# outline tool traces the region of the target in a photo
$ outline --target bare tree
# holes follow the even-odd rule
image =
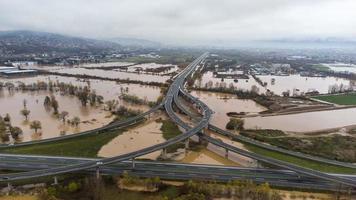
[[[38,129],[41,129],[42,128],[41,123],[40,121],[36,120],[35,120],[31,122],[30,127],[30,128],[35,130],[35,133],[37,133]]]
[[[28,117],[30,113],[30,110],[27,110],[26,108],[22,110],[21,109],[21,113],[25,118],[27,122],[28,118]]]

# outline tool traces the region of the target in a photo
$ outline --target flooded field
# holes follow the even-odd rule
[[[95,90],[96,94],[103,96],[105,100],[117,99],[119,95],[123,92],[127,92],[130,94],[138,96],[139,98],[146,99],[149,101],[155,101],[160,94],[160,88],[153,86],[148,86],[136,84],[132,84],[118,83],[114,81],[110,81],[91,79],[80,79],[72,77],[58,76],[50,75],[48,76],[22,77],[21,79],[17,78],[10,79],[0,78],[0,82],[9,82],[16,83],[20,81],[26,84],[36,83],[40,81],[49,82],[49,81],[56,82],[63,82],[68,84],[72,84],[76,86],[89,86],[93,90]]]
[[[245,118],[245,128],[250,129],[277,129],[285,131],[296,132],[309,132],[321,130],[331,129],[354,125],[356,124],[356,108],[351,108],[349,109],[344,109],[328,111],[324,111],[312,112],[296,114],[275,116],[263,117],[257,117]]]
[[[163,124],[154,120],[154,118],[144,123],[132,128],[115,138],[107,144],[102,147],[97,156],[104,157],[111,157],[121,155],[135,151],[157,144],[164,142],[165,140],[160,129]],[[149,159],[153,160],[157,159],[160,155],[162,151],[157,151],[137,158],[141,159]]]
[[[70,134],[92,129],[100,127],[109,123],[113,119],[110,113],[103,110],[101,106],[82,106],[80,101],[75,97],[67,96],[63,96],[57,93],[52,94],[57,98],[59,106],[59,112],[66,111],[69,113],[66,119],[71,119],[74,117],[79,117],[81,121],[78,127],[64,123],[54,115],[52,110],[48,110],[43,104],[45,97],[51,94],[47,91],[31,92],[16,92],[12,94],[5,90],[0,92],[0,107],[1,111],[0,113],[3,117],[7,112],[10,116],[12,126],[19,126],[23,131],[23,136],[22,141],[28,141],[56,137],[60,136],[61,134]],[[42,128],[37,134],[32,130],[30,128],[30,121],[34,120],[40,120]],[[23,101],[25,98],[27,102],[27,109],[30,110],[29,120],[27,122],[24,117],[20,112],[23,108]]]
[[[210,71],[203,74],[202,78],[195,81],[195,85],[196,87],[205,88],[211,88],[224,87],[228,88],[232,85],[237,89],[247,91],[251,90],[252,86],[256,86],[258,88],[258,92],[261,93],[265,93],[266,89],[258,84],[250,75],[248,79],[236,79],[236,81],[233,80],[235,79],[223,79],[223,80],[220,78],[214,77],[213,72],[210,72]]]
[[[290,91],[290,94],[293,94],[293,90],[298,88],[299,92],[305,92],[317,90],[319,93],[324,94],[328,93],[331,86],[336,84],[340,86],[342,84],[346,86],[350,86],[350,80],[340,78],[330,77],[303,77],[299,75],[280,76],[266,75],[260,75],[256,77],[261,78],[262,82],[267,82],[266,88],[278,95],[282,95],[282,93],[288,90]],[[276,80],[273,83],[272,79]]]
[[[86,75],[99,77],[117,79],[122,79],[122,80],[126,79],[139,81],[148,82],[156,82],[163,83],[170,79],[170,76],[156,75],[147,74],[139,73],[135,73],[119,71],[112,70],[90,69],[82,68],[78,67],[74,68],[70,68],[66,67],[66,68],[55,69],[51,69],[50,71],[64,74],[82,75]]]
[[[103,67],[101,68],[110,67],[115,67],[128,66],[133,65],[136,63],[126,62],[104,62],[100,63],[85,63],[77,65],[75,66],[90,68],[94,68]]]
[[[352,64],[340,63],[324,63],[326,64],[321,64],[326,67],[327,67],[333,71],[338,72],[339,72],[356,73],[356,65]]]
[[[229,88],[233,86],[236,89],[240,89],[246,91],[251,91],[252,87],[254,86],[258,93],[262,94],[269,90],[278,95],[282,95],[282,93],[289,90],[291,95],[295,89],[299,93],[303,93],[316,90],[323,94],[328,93],[331,86],[336,85],[350,86],[351,83],[350,80],[340,78],[330,77],[303,77],[298,74],[294,75],[285,76],[265,75],[258,75],[257,77],[261,79],[262,81],[267,83],[267,87],[263,87],[253,79],[253,77],[249,76],[249,79],[223,79],[214,77],[213,72],[207,72],[203,74],[202,78],[195,81],[195,86],[202,88],[215,88],[222,87]]]
[[[247,167],[255,167],[259,164],[254,160],[252,159],[238,154],[230,151],[229,150],[227,159],[236,164],[237,165]],[[215,134],[210,131],[209,132],[211,137],[222,141],[225,143],[238,148],[248,151],[244,146],[243,144],[235,141],[233,141],[229,138],[216,134]],[[208,144],[207,149],[214,152],[222,157],[225,157],[225,149],[222,148],[214,145],[212,144]]]
[[[226,153],[225,149],[215,145],[209,143],[205,148],[193,152],[189,151],[187,155],[182,159],[178,162],[189,163],[202,164],[221,165],[236,166],[251,167],[255,167],[259,164],[254,160],[249,158],[229,151],[226,158]],[[216,134],[209,130],[209,131],[205,132],[212,137],[216,139],[220,140],[228,144],[248,151],[243,144],[235,141],[233,141],[228,138]],[[190,138],[195,142],[199,141],[197,136],[194,136]]]
[[[202,164],[221,165],[235,166],[239,166],[238,164],[231,161],[207,149],[203,149],[198,152],[194,151],[187,152],[189,153],[181,160],[179,162],[185,163]]]
[[[4,88],[0,93],[0,113],[3,117],[8,112],[13,126],[19,126],[24,132],[23,137],[21,141],[28,141],[40,139],[56,137],[62,134],[70,134],[92,129],[100,127],[109,123],[113,118],[108,111],[103,110],[103,105],[89,106],[83,106],[76,96],[62,95],[58,92],[53,93],[57,100],[59,105],[59,112],[66,111],[69,113],[66,119],[71,119],[74,117],[79,117],[81,121],[78,127],[70,125],[59,120],[57,116],[53,115],[53,111],[46,109],[44,105],[44,98],[53,94],[48,91],[25,91],[27,92],[17,91],[10,92]],[[128,93],[150,101],[155,101],[160,94],[160,88],[151,86],[144,86],[136,84],[118,84],[113,81],[94,80],[92,79],[84,80],[75,78],[59,76],[38,76],[34,77],[24,77],[20,79],[6,79],[0,78],[1,83],[11,82],[17,85],[19,81],[29,85],[40,81],[49,82],[48,81],[70,83],[77,86],[89,86],[91,90],[95,90],[97,95],[103,96],[105,101],[114,99],[118,101],[118,106],[123,105],[127,107],[144,111],[150,108],[147,106],[141,106],[135,105],[125,102],[118,98],[122,92]],[[30,128],[30,121],[39,120],[42,126],[41,134],[36,134]],[[27,109],[30,110],[29,120],[26,122],[24,117],[20,112],[23,108],[23,104],[24,98],[27,102]]]
[[[192,91],[191,94],[196,97],[197,97],[202,101],[208,105],[214,112],[211,119],[211,123],[220,127],[221,128],[225,128],[226,123],[230,120],[226,113],[231,112],[244,112],[249,114],[253,114],[267,110],[266,108],[256,103],[255,101],[247,99],[239,99],[235,96],[237,95],[219,93],[200,91]]]
[[[132,72],[143,71],[143,72],[152,70],[157,69],[164,68],[166,69],[161,71],[163,72],[158,73],[156,73],[162,75],[174,72],[178,70],[178,66],[176,65],[165,64],[149,63],[141,63],[143,64],[138,64],[128,67],[127,71],[130,72]]]
[[[101,63],[84,63],[76,65],[73,65],[73,67],[93,68],[97,68],[114,67],[121,67],[133,65],[136,63],[126,62],[103,62]],[[47,70],[56,70],[61,69],[68,68],[71,66],[55,65],[33,65],[35,66],[31,66],[36,69]]]

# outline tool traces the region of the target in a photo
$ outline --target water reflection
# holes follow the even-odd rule
[[[264,75],[257,76],[263,81],[267,83],[267,88],[273,92],[278,95],[282,95],[282,93],[288,90],[292,93],[294,89],[299,90],[299,92],[306,92],[316,90],[320,93],[324,94],[329,92],[329,87],[335,84],[340,85],[342,84],[346,86],[350,85],[350,81],[346,79],[339,78],[333,77],[303,77],[299,75],[282,76]],[[270,83],[274,82],[274,84]]]
[[[103,110],[101,106],[82,106],[80,102],[76,97],[70,96],[65,96],[55,93],[55,97],[59,103],[59,111],[68,111],[69,115],[68,119],[78,116],[82,122],[79,127],[61,123],[48,107],[43,106],[44,98],[52,93],[45,91],[24,92],[20,91],[9,91],[4,89],[0,91],[0,114],[3,115],[9,113],[12,119],[12,125],[21,127],[23,130],[23,141],[29,141],[35,139],[50,138],[65,134],[71,134],[103,126],[112,121],[113,117],[111,117],[109,112]],[[123,105],[127,107],[144,111],[150,108],[147,106],[141,106],[133,105],[123,101],[118,98],[124,90],[143,99],[150,101],[155,101],[160,94],[160,88],[151,86],[144,86],[136,84],[118,84],[113,81],[107,81],[90,79],[86,80],[71,77],[55,76],[38,76],[34,77],[26,77],[10,79],[0,78],[0,82],[10,82],[16,85],[20,81],[26,84],[31,84],[40,81],[49,82],[47,81],[70,83],[77,86],[88,86],[98,94],[104,97],[104,101],[107,100],[116,99],[119,103],[119,105]],[[24,121],[24,117],[19,113],[23,108],[23,100],[27,99],[27,107],[31,112],[29,118],[30,121],[35,120],[41,121],[42,125],[42,134],[37,134],[32,137],[33,130],[31,130],[28,123]]]
[[[322,130],[327,129],[332,129],[347,126],[356,125],[356,108],[349,108],[351,109],[346,109],[327,111],[310,112],[306,113],[287,115],[274,116],[264,117],[254,117],[245,119],[245,128],[252,129],[277,129],[286,131],[297,132],[305,132]]]
[[[195,86],[197,87],[204,88],[211,88],[224,87],[228,88],[234,85],[235,89],[238,89],[246,91],[251,90],[252,86],[256,86],[258,90],[259,93],[265,93],[266,89],[258,84],[251,76],[247,76],[250,78],[248,79],[223,79],[215,77],[214,76],[213,72],[209,71],[209,72],[204,73],[201,79],[197,79],[195,82]]]
[[[226,123],[229,121],[229,117],[227,115],[228,112],[244,112],[247,114],[252,114],[264,111],[266,108],[249,99],[238,99],[236,95],[219,93],[199,91],[192,91],[191,94],[196,97],[197,97],[202,101],[208,105],[214,112],[211,119],[211,123],[220,127],[221,128],[225,128]]]
[[[97,156],[104,157],[111,157],[121,155],[135,151],[157,144],[164,142],[165,140],[162,135],[161,129],[162,123],[154,120],[151,120],[132,128],[126,131],[102,147]],[[157,151],[140,157],[141,158],[156,160],[160,155],[162,151]]]

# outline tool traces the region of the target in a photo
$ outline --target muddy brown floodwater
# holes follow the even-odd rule
[[[214,112],[212,116],[211,123],[221,128],[225,128],[226,123],[229,121],[229,117],[227,115],[228,112],[244,112],[248,114],[253,114],[267,110],[266,108],[258,104],[252,100],[239,99],[235,96],[237,95],[219,93],[200,91],[192,91],[191,94],[196,97],[197,97],[202,101],[208,105]]]
[[[163,123],[155,121],[155,119],[160,118],[166,118],[165,115],[156,114],[151,119],[135,127],[131,128],[123,133],[112,140],[107,144],[102,147],[98,153],[98,156],[103,157],[110,157],[122,155],[128,153],[135,151],[157,144],[164,142],[165,140],[160,129]],[[156,160],[160,155],[162,151],[157,151],[137,158],[141,158]]]
[[[245,128],[252,129],[277,129],[285,131],[296,132],[308,132],[338,128],[340,128],[356,124],[356,108],[352,108],[348,109],[344,109],[328,111],[324,111],[312,112],[296,114],[275,116],[261,117],[257,117],[245,118]]]
[[[48,110],[44,107],[43,103],[46,96],[50,95],[50,93],[45,91],[35,92],[14,92],[14,94],[10,94],[7,90],[0,91],[0,105],[1,111],[0,113],[3,117],[7,112],[11,118],[11,124],[14,126],[19,126],[23,131],[22,141],[28,141],[55,137],[59,136],[63,130],[67,134],[71,134],[100,127],[109,123],[113,118],[110,113],[103,110],[101,106],[82,106],[80,101],[76,97],[59,95],[58,93],[53,93],[59,104],[59,112],[66,111],[69,113],[67,119],[70,119],[76,116],[80,118],[82,123],[77,127],[71,126],[66,123],[65,124],[54,115],[52,110]],[[34,120],[40,120],[42,127],[38,134],[35,134],[33,130],[30,129],[30,121]],[[20,112],[23,108],[23,101],[25,98],[27,102],[27,109],[31,111],[27,122]]]
[[[316,90],[320,92],[321,94],[325,94],[329,92],[329,87],[334,84],[339,85],[343,84],[345,86],[350,86],[350,80],[345,79],[341,78],[331,77],[303,77],[297,74],[295,75],[284,76],[262,75],[258,76],[262,81],[267,83],[267,88],[273,92],[278,95],[282,95],[283,92],[288,90],[292,93],[294,89],[298,89],[301,92],[306,92]],[[273,79],[276,81],[272,82],[272,80]]]
[[[204,164],[219,165],[238,166],[238,164],[227,159],[219,155],[214,152],[207,149],[203,149],[199,151],[189,151],[187,155],[182,159],[181,158],[180,162],[185,163]]]
[[[249,76],[249,79],[237,79],[236,78],[237,82],[232,79],[226,79],[226,78],[222,80],[221,78],[214,77],[213,72],[209,71],[205,73],[204,73],[201,79],[196,80],[194,84],[195,84],[195,86],[205,88],[211,81],[213,89],[214,88],[219,87],[223,85],[227,88],[232,84],[236,89],[240,89],[246,91],[250,91],[252,86],[256,86],[258,88],[258,92],[261,93],[265,93],[266,91],[267,90],[254,80],[252,76]]]
[[[56,137],[61,135],[61,133],[70,134],[92,129],[100,127],[109,123],[113,118],[109,112],[103,110],[103,106],[82,106],[79,100],[73,96],[63,96],[58,93],[54,93],[59,104],[59,112],[64,111],[69,112],[68,120],[76,116],[80,118],[82,123],[77,127],[65,124],[52,114],[53,111],[46,110],[43,104],[45,96],[49,96],[51,93],[47,91],[24,92],[18,91],[10,92],[5,88],[0,93],[0,113],[3,117],[8,112],[11,117],[12,125],[20,127],[24,133],[20,141],[28,141]],[[118,100],[119,104],[127,107],[144,111],[149,109],[149,106],[144,106],[133,105],[123,101],[118,98],[122,92],[128,93],[150,101],[155,101],[160,94],[160,88],[151,86],[144,86],[136,84],[118,84],[113,81],[108,81],[89,79],[79,79],[70,77],[56,76],[38,76],[34,77],[26,77],[10,79],[0,78],[0,82],[11,82],[16,85],[20,81],[26,84],[31,84],[39,81],[50,82],[48,81],[70,83],[77,86],[90,86],[91,90],[95,90],[97,94],[104,96],[104,101],[113,99]],[[42,125],[42,130],[38,131],[42,134],[34,134],[34,131],[30,129],[29,121],[39,120]],[[31,111],[28,122],[24,118],[20,113],[23,108],[23,101],[25,98],[27,102],[27,109]]]
[[[77,86],[90,86],[91,90],[95,90],[96,94],[103,96],[105,100],[117,99],[117,98],[122,92],[127,90],[129,94],[135,95],[142,99],[146,99],[150,101],[155,101],[160,94],[160,88],[155,86],[148,86],[136,84],[132,84],[118,83],[114,81],[110,81],[93,79],[80,79],[72,77],[58,76],[51,75],[49,76],[40,76],[30,77],[14,78],[10,79],[0,78],[0,82],[10,82],[15,83],[20,81],[26,84],[30,84],[35,83],[39,81],[43,81],[48,83],[49,81],[56,82],[63,82],[68,84],[70,83]]]

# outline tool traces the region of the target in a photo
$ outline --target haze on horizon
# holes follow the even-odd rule
[[[301,0],[297,1],[283,0],[163,0],[105,0],[101,1],[93,0],[63,0],[59,1],[37,0],[1,0],[0,5],[0,31],[15,30],[31,30],[57,33],[69,35],[96,38],[130,37],[147,39],[169,44],[197,45],[202,44],[207,45],[222,44],[231,42],[278,39],[285,38],[339,38],[356,39],[356,31],[354,25],[356,21],[356,0]]]

